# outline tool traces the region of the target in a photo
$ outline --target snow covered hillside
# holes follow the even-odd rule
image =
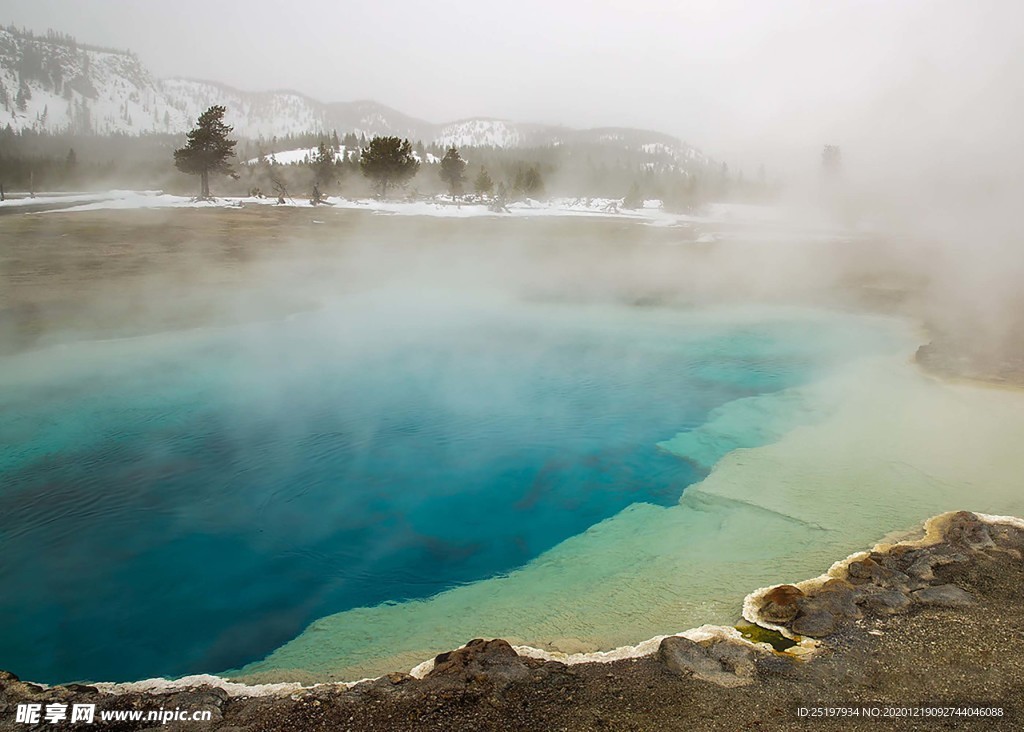
[[[520,126],[504,120],[480,118],[457,121],[444,125],[435,136],[433,141],[440,146],[445,147],[455,146],[459,148],[484,146],[488,147],[507,148],[519,147],[527,143]]]
[[[80,44],[71,37],[50,31],[43,37],[10,27],[0,29],[0,126],[19,131],[73,132],[87,134],[183,133],[189,129],[202,111],[217,103],[227,108],[225,120],[238,136],[251,139],[303,134],[354,133],[358,136],[393,135],[437,146],[512,148],[556,146],[570,144],[627,150],[645,155],[652,169],[670,167],[688,169],[709,165],[707,158],[699,151],[676,138],[656,132],[624,128],[582,130],[480,117],[439,124],[412,117],[373,101],[324,103],[293,91],[244,92],[215,82],[176,78],[156,80],[134,53]]]

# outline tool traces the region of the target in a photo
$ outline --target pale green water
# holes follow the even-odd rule
[[[710,464],[733,446],[741,446],[718,460],[709,478],[687,489],[678,505],[666,507],[638,503],[550,550],[511,574],[450,590],[427,600],[348,611],[318,620],[296,639],[239,673],[254,679],[357,678],[412,666],[439,651],[457,646],[475,636],[501,636],[514,642],[568,653],[604,650],[707,623],[733,623],[738,619],[743,596],[757,587],[816,576],[837,559],[868,546],[893,531],[911,529],[928,516],[954,508],[1020,515],[1024,506],[1019,476],[1024,475],[1024,394],[944,384],[921,374],[909,361],[917,340],[906,328],[906,354],[862,360],[826,381],[789,391],[730,402],[699,430],[664,442],[662,447]],[[743,435],[742,424],[756,424],[756,434]],[[775,442],[753,449],[741,448],[749,443]]]
[[[284,320],[108,341],[74,343],[4,359],[0,384],[0,584],[0,612],[10,632],[0,635],[0,661],[20,674],[53,684],[73,680],[120,680],[214,672],[258,662],[319,618],[339,613],[341,632],[284,667],[352,677],[409,664],[479,634],[500,634],[568,649],[601,646],[646,632],[665,616],[625,581],[645,555],[715,549],[701,513],[683,515],[686,544],[660,537],[646,545],[631,516],[652,523],[730,449],[773,441],[792,425],[820,418],[822,405],[794,391],[867,354],[891,353],[898,340],[887,322],[839,314],[780,308],[675,309],[508,301],[425,291],[366,293]],[[621,598],[588,598],[588,581],[624,588]],[[653,592],[678,594],[674,577]],[[700,597],[714,603],[729,598],[709,592]],[[658,449],[665,439],[683,449]]]

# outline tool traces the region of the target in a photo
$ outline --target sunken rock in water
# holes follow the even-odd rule
[[[753,683],[756,670],[754,658],[755,651],[749,646],[726,640],[717,639],[698,642],[679,636],[671,636],[662,640],[658,652],[658,659],[672,670],[684,676],[688,676],[725,687],[736,687]]]

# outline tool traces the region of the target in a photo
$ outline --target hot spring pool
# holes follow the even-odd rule
[[[663,621],[686,623],[696,611],[714,620],[738,601],[733,589],[705,590],[689,614],[656,609],[616,583],[585,612],[572,582],[574,555],[587,555],[610,572],[625,573],[653,558],[673,551],[697,559],[749,551],[777,517],[722,514],[710,498],[680,507],[680,496],[736,447],[756,447],[820,416],[797,388],[818,382],[856,359],[906,349],[905,332],[879,319],[789,310],[676,311],[653,308],[488,302],[424,293],[397,299],[377,294],[350,298],[319,311],[275,322],[60,346],[0,361],[0,667],[37,681],[126,680],[243,668],[248,675],[355,678],[419,660],[478,635],[495,634],[572,651],[647,637]],[[749,545],[723,550],[708,531],[739,520]],[[685,577],[668,576],[658,592],[694,597]],[[652,518],[668,511],[682,521],[669,530]]]

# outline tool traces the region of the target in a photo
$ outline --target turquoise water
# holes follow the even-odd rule
[[[727,451],[774,439],[755,414],[737,424],[721,418],[723,405],[814,381],[858,355],[885,348],[886,338],[866,320],[783,311],[692,313],[645,308],[516,304],[423,295],[355,298],[284,321],[53,348],[0,361],[0,623],[0,667],[37,681],[123,680],[235,669],[264,657],[322,616],[356,608],[425,598],[452,587],[504,574],[634,504],[671,505]],[[381,658],[389,655],[388,638],[378,638]],[[687,453],[687,434],[702,435]]]

